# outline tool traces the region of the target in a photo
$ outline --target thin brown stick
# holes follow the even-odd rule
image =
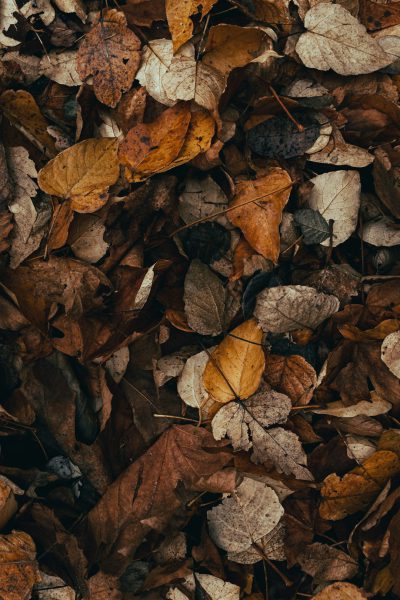
[[[305,130],[304,126],[298,122],[290,112],[288,108],[285,105],[280,98],[278,94],[273,87],[269,84],[268,83],[269,90],[270,88],[271,93],[279,105],[296,127],[300,133],[303,133]]]

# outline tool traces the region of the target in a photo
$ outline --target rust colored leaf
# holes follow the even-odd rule
[[[265,377],[267,382],[277,391],[287,394],[291,398],[293,405],[305,405],[309,403],[312,397],[317,381],[317,376],[314,369],[302,356],[294,355],[285,356],[273,355],[269,355],[266,360]]]

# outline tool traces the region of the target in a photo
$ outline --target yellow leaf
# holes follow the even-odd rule
[[[43,116],[35,100],[31,94],[23,90],[14,91],[12,90],[6,90],[0,97],[0,108],[7,119],[31,141],[36,146],[44,153],[48,156],[52,157],[56,153],[54,140],[47,132],[48,123]]]
[[[261,344],[263,332],[252,318],[237,327],[216,348],[206,366],[203,377],[203,382],[206,389],[216,402],[226,403],[238,397],[244,400],[255,393],[259,386],[265,364],[265,358]]]
[[[237,184],[235,196],[229,207],[239,207],[231,211],[227,215],[232,224],[241,229],[247,241],[259,254],[276,263],[278,259],[280,250],[280,241],[279,226],[281,221],[283,209],[287,202],[290,195],[292,181],[286,170],[273,166],[265,176],[255,180],[241,181]],[[256,201],[251,202],[252,198]]]
[[[322,500],[319,511],[322,518],[329,520],[339,520],[359,511],[365,510],[373,501],[390,478],[400,472],[400,461],[395,452],[380,450],[369,457],[362,465],[357,467],[341,479],[337,474],[332,474],[325,478],[321,491]]]
[[[200,110],[193,113],[191,119],[184,143],[178,156],[163,170],[168,170],[188,162],[194,158],[199,154],[206,151],[210,148],[215,129],[215,121],[207,111]]]
[[[166,0],[166,12],[168,24],[173,42],[174,53],[187,41],[192,37],[193,31],[193,22],[191,17],[201,11],[202,18],[210,11],[216,0]]]
[[[107,192],[110,185],[115,183],[119,175],[119,166],[117,156],[117,147],[118,143],[115,138],[103,138],[99,139],[89,139],[79,143],[63,151],[52,160],[39,172],[38,181],[40,188],[46,193],[71,200],[71,208],[78,212],[94,212],[106,203],[108,196]]]
[[[191,118],[191,113],[188,105],[182,103],[164,111],[156,120],[148,124],[141,123],[130,130],[121,145],[119,151],[120,162],[127,167],[126,174],[127,180],[137,182],[143,180],[155,173],[168,169],[170,164],[177,158],[183,147]]]

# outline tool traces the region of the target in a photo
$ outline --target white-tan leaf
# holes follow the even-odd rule
[[[40,62],[41,73],[50,79],[62,85],[71,86],[79,86],[82,82],[76,69],[76,60],[77,52],[73,50],[68,50],[61,53],[55,51],[51,51],[42,58]]]
[[[264,331],[276,333],[284,333],[298,329],[307,328],[315,329],[322,322],[338,311],[340,303],[336,296],[320,293],[313,288],[308,286],[289,285],[264,289],[257,297],[256,307],[254,313]]]
[[[208,362],[209,357],[206,351],[201,352],[196,354],[187,359],[177,383],[177,391],[182,400],[189,406],[199,409],[207,402],[209,395],[204,386],[203,381],[203,376],[204,370]]]
[[[347,407],[341,400],[329,403],[327,407],[322,409],[313,409],[313,412],[317,414],[323,414],[347,418],[355,417],[361,415],[372,417],[387,413],[392,407],[391,403],[379,397],[378,397],[372,401],[363,400]]]
[[[285,550],[286,532],[284,525],[281,520],[273,530],[260,539],[257,545],[262,551],[264,556],[265,556],[271,560],[280,561],[286,560]],[[259,551],[252,547],[242,552],[228,552],[228,559],[241,564],[253,564],[259,562],[262,558]]]
[[[357,75],[371,73],[388,65],[392,62],[392,58],[382,49],[378,42],[368,35],[364,26],[343,7],[338,4],[321,3],[311,8],[305,15],[304,26],[308,31],[301,35],[296,45],[296,52],[306,67],[326,71],[330,69],[341,75]]]
[[[17,5],[15,4],[15,0],[3,0],[0,4],[0,44],[7,46],[15,46],[21,43],[6,35],[5,33],[11,25],[15,25],[17,22],[17,18],[15,15],[18,11]]]
[[[393,374],[400,379],[400,332],[398,331],[388,335],[382,342],[381,351],[381,356],[382,360]]]
[[[388,217],[383,216],[376,220],[372,220],[364,224],[362,229],[359,233],[365,243],[366,242],[374,246],[384,247],[388,247],[400,245],[400,229],[397,223]]]
[[[210,600],[240,600],[240,587],[227,581],[221,579],[212,575],[195,573],[195,578],[205,592]]]
[[[185,182],[185,186],[179,197],[179,215],[186,224],[191,223],[199,219],[207,218],[210,221],[215,220],[225,226],[229,223],[224,214],[214,219],[210,218],[214,213],[222,211],[228,207],[228,200],[222,188],[208,175],[204,178],[188,177]]]

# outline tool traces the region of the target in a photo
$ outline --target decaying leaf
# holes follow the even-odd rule
[[[358,563],[350,556],[341,550],[317,542],[307,546],[299,555],[299,563],[306,573],[312,576],[316,582],[323,581],[334,581],[332,580],[342,581],[346,579],[350,579],[356,575],[358,571]]]
[[[307,67],[326,71],[331,69],[342,75],[356,75],[373,72],[386,66],[392,62],[391,58],[374,39],[367,34],[365,27],[340,4],[328,4],[322,3],[314,6],[306,13],[304,22],[307,32],[302,34],[296,45],[296,51],[302,61]]]
[[[344,582],[338,582],[327,586],[321,591],[317,595],[313,596],[313,600],[367,600],[367,594],[362,590],[356,586],[350,583]]]
[[[316,210],[308,209],[299,209],[294,215],[294,221],[300,228],[305,244],[316,244],[321,243],[327,239],[330,235],[329,225],[325,218]]]
[[[216,0],[204,0],[201,2],[198,0],[166,0],[166,15],[173,42],[174,51],[176,51],[186,42],[192,37],[193,27],[193,23],[191,17],[200,12],[202,18],[210,11]]]
[[[185,279],[185,291],[184,295],[185,309],[188,324],[195,331],[203,335],[219,335],[225,328],[225,290],[221,281],[208,267],[198,260],[191,261],[191,263]]]
[[[396,377],[400,378],[400,333],[397,331],[389,334],[383,341],[381,349],[381,357],[383,361],[389,369]]]
[[[400,472],[400,462],[396,454],[390,451],[380,450],[371,455],[361,466],[354,469],[341,478],[337,474],[332,474],[325,478],[321,492],[322,500],[320,507],[320,514],[324,519],[333,520],[338,520],[364,509],[365,510],[373,501],[390,478]]]
[[[364,400],[352,405],[347,406],[341,401],[332,402],[325,408],[312,410],[317,414],[325,414],[340,417],[344,417],[349,418],[361,415],[368,416],[375,416],[389,412],[392,406],[390,403],[381,398],[376,397],[371,402]]]
[[[315,292],[314,288],[304,286],[291,285],[287,286],[279,286],[267,289],[258,294],[256,306],[254,313],[264,331],[268,331],[276,333],[282,333],[298,329],[307,328],[315,329],[321,323],[339,310],[339,301],[335,296]]]
[[[226,195],[217,183],[209,176],[202,179],[191,177],[186,180],[184,188],[179,197],[179,212],[180,216],[185,223],[190,223],[207,217],[210,221],[212,215],[222,211],[228,207],[228,200]],[[226,224],[226,216],[222,216],[214,218],[223,225]]]
[[[208,511],[208,522],[211,537],[218,546],[229,552],[243,552],[255,545],[277,525],[284,512],[276,494],[270,487],[265,484],[246,477],[235,492],[224,498],[221,504]]]
[[[261,344],[262,336],[262,331],[253,319],[245,322],[234,329],[218,346],[212,353],[206,366],[203,377],[203,381],[205,388],[216,402],[226,403],[237,397],[245,399],[257,391],[265,364],[265,360]]]
[[[382,216],[381,218],[367,222],[360,233],[362,240],[374,246],[378,246],[388,247],[400,245],[400,231],[396,222],[388,217]]]
[[[39,572],[36,561],[36,550],[35,545],[31,537],[24,532],[14,531],[12,533],[0,536],[0,595],[9,600],[29,600],[31,593],[34,584],[40,580]]]
[[[240,596],[240,587],[216,577],[212,575],[202,574],[196,574],[196,580],[207,594],[210,600],[239,600]]]
[[[56,158],[48,162],[44,168],[39,172],[38,182],[41,189],[49,194],[71,200],[71,208],[78,212],[94,212],[106,203],[108,196],[108,188],[117,180],[119,173],[119,167],[117,159],[117,141],[113,138],[105,138],[101,139],[89,139],[79,143],[58,154]]]
[[[131,30],[127,28],[125,14],[114,9],[104,11],[101,22],[94,26],[81,43],[78,51],[77,68],[80,77],[84,80],[91,76],[93,77],[93,85],[96,96],[100,101],[109,106],[115,107],[122,96],[122,92],[127,91],[131,86],[140,62],[140,40]]]
[[[236,188],[236,194],[229,206],[230,210],[228,217],[231,223],[241,229],[248,242],[255,250],[266,258],[276,262],[279,256],[280,248],[279,226],[282,218],[282,211],[288,200],[290,194],[292,182],[288,172],[280,168],[276,167],[271,169],[267,175],[259,179],[248,181],[239,182]]]
[[[334,247],[342,243],[347,240],[356,228],[358,215],[358,211],[360,206],[360,177],[358,171],[341,171],[328,172],[311,179],[313,186],[308,201],[310,207],[314,210],[319,211],[326,221],[333,220],[333,233],[332,244]],[[329,245],[330,241],[326,240],[322,242],[325,246]]]
[[[311,399],[317,383],[317,375],[314,369],[302,356],[296,355],[282,356],[271,354],[267,357],[264,377],[269,384],[276,390],[285,394],[291,398],[293,405],[305,405],[309,403]]]

